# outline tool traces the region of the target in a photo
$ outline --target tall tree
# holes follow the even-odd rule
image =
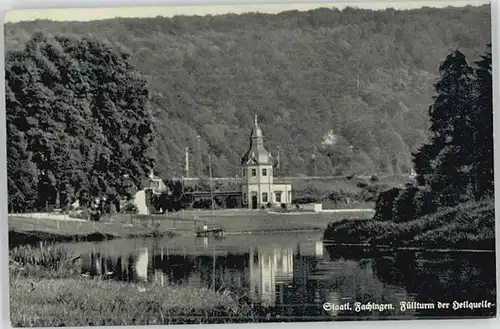
[[[21,148],[26,154],[22,157],[26,164],[22,168],[37,168],[38,204],[54,203],[57,193],[62,204],[67,204],[77,198],[85,204],[93,197],[104,195],[113,200],[130,192],[124,190],[124,180],[130,180],[137,188],[153,164],[149,151],[153,136],[151,118],[148,107],[148,91],[145,83],[128,61],[128,55],[110,46],[89,38],[52,37],[42,33],[36,33],[23,50],[9,52],[6,58],[7,104],[8,137],[9,149],[8,160],[13,164],[16,159],[14,150]],[[9,180],[9,189],[20,186],[21,182]],[[14,166],[10,166],[9,178],[14,171]],[[21,135],[26,141],[21,143]]]
[[[443,202],[447,204],[455,204],[460,201],[458,197],[468,183],[469,173],[470,155],[464,145],[464,138],[468,135],[467,128],[470,124],[471,107],[473,98],[472,69],[469,65],[464,54],[457,50],[451,53],[439,67],[439,71],[441,78],[439,82],[435,84],[436,95],[433,104],[429,109],[432,136],[431,145],[424,146],[415,157],[416,172],[426,184],[430,185],[435,192],[442,194]]]
[[[434,193],[439,194],[443,203],[447,205],[451,205],[466,200],[473,199],[477,200],[487,195],[491,195],[493,190],[493,131],[491,75],[491,51],[483,56],[481,61],[477,62],[475,70],[470,67],[464,55],[457,50],[449,55],[440,67],[441,80],[435,85],[437,94],[429,111],[431,122],[432,139],[430,144],[424,145],[416,155],[414,161],[418,176],[418,182],[422,185],[429,185]]]

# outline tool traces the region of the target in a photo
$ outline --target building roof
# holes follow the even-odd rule
[[[254,125],[251,132],[250,137],[250,143],[249,148],[241,160],[241,165],[249,165],[253,164],[260,165],[270,165],[277,166],[277,161],[272,157],[270,152],[268,152],[264,146],[263,135],[261,128],[258,125],[257,118],[256,114],[254,120]]]

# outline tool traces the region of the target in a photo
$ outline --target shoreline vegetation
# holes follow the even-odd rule
[[[323,239],[336,244],[366,246],[380,248],[407,248],[421,249],[482,250],[495,251],[495,212],[493,200],[485,200],[479,203],[473,202],[460,204],[454,207],[443,208],[433,213],[413,218],[407,221],[397,222],[390,220],[382,220],[375,215],[373,220],[344,220],[329,224],[324,233]]]

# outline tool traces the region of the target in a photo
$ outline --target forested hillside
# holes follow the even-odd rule
[[[344,10],[319,9],[307,12],[285,12],[277,15],[254,14],[195,17],[117,19],[89,22],[58,22],[42,21],[5,24],[6,50],[21,49],[36,30],[75,36],[91,36],[131,53],[130,61],[148,82],[156,135],[155,144],[156,171],[164,177],[181,175],[186,145],[196,151],[196,136],[200,134],[203,160],[210,152],[215,176],[237,175],[240,156],[246,151],[254,113],[258,114],[269,151],[275,153],[280,147],[283,172],[288,175],[308,174],[311,155],[316,152],[316,175],[407,173],[412,165],[412,154],[427,138],[430,125],[428,111],[434,96],[433,84],[437,82],[438,66],[450,51],[458,49],[468,57],[477,58],[484,53],[486,45],[491,42],[490,6],[460,8],[374,11],[348,8]]]

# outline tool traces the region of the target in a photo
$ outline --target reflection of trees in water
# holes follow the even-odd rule
[[[122,281],[143,281],[147,280],[148,256],[148,249],[142,249],[125,256],[116,256],[110,255],[105,252],[92,252],[81,257],[81,271],[93,277],[98,277]]]
[[[325,249],[330,260],[333,261],[343,259],[347,259],[355,261],[359,261],[367,259],[379,257],[382,253],[369,248],[363,247],[341,246],[330,245],[326,245]]]
[[[475,254],[458,253],[454,254],[431,253],[398,252],[395,256],[374,259],[373,268],[378,278],[385,283],[401,285],[413,296],[415,301],[422,302],[447,302],[451,303],[455,300],[460,301],[477,301],[488,300],[492,302],[496,300],[495,285],[495,258],[494,254],[479,253]],[[441,310],[422,310],[417,313],[421,316],[448,316],[452,317],[475,316],[485,316],[494,314],[495,309],[487,310]]]
[[[416,253],[412,251],[402,251],[393,253],[370,251],[366,252],[361,248],[340,248],[331,246],[327,248],[331,262],[343,262],[342,270],[321,284],[332,292],[339,292],[342,296],[351,292],[359,299],[369,299],[381,301],[377,296],[389,295],[395,293],[394,289],[408,292],[395,300],[404,301],[429,302],[475,301],[487,300],[496,301],[495,284],[495,254],[483,253],[476,253],[472,254],[462,253],[447,254],[443,253]],[[423,316],[459,317],[470,316],[489,316],[494,314],[494,310],[420,310],[414,315]],[[362,271],[364,259],[368,259],[374,275],[369,275]]]
[[[313,273],[318,261],[315,256],[311,256],[301,255],[303,256],[296,255],[294,258],[294,269],[292,285],[284,287],[284,293],[287,298],[285,301],[286,304],[299,305],[310,305],[319,304],[317,299],[317,281],[309,279]]]
[[[187,284],[191,275],[194,271],[196,259],[193,257],[181,255],[170,255],[161,257],[161,255],[155,255],[153,262],[153,269],[155,270],[160,269],[167,277],[169,283],[178,284]]]
[[[216,255],[214,268],[214,258],[210,255],[188,256],[177,254],[171,254],[162,256],[158,255],[154,256],[154,270],[160,270],[167,276],[170,283],[181,285],[186,284],[192,284],[205,287],[211,287],[215,283],[215,289],[230,288],[240,288],[246,284],[241,274],[248,265],[248,261],[244,255],[235,255],[231,254],[223,255]]]

